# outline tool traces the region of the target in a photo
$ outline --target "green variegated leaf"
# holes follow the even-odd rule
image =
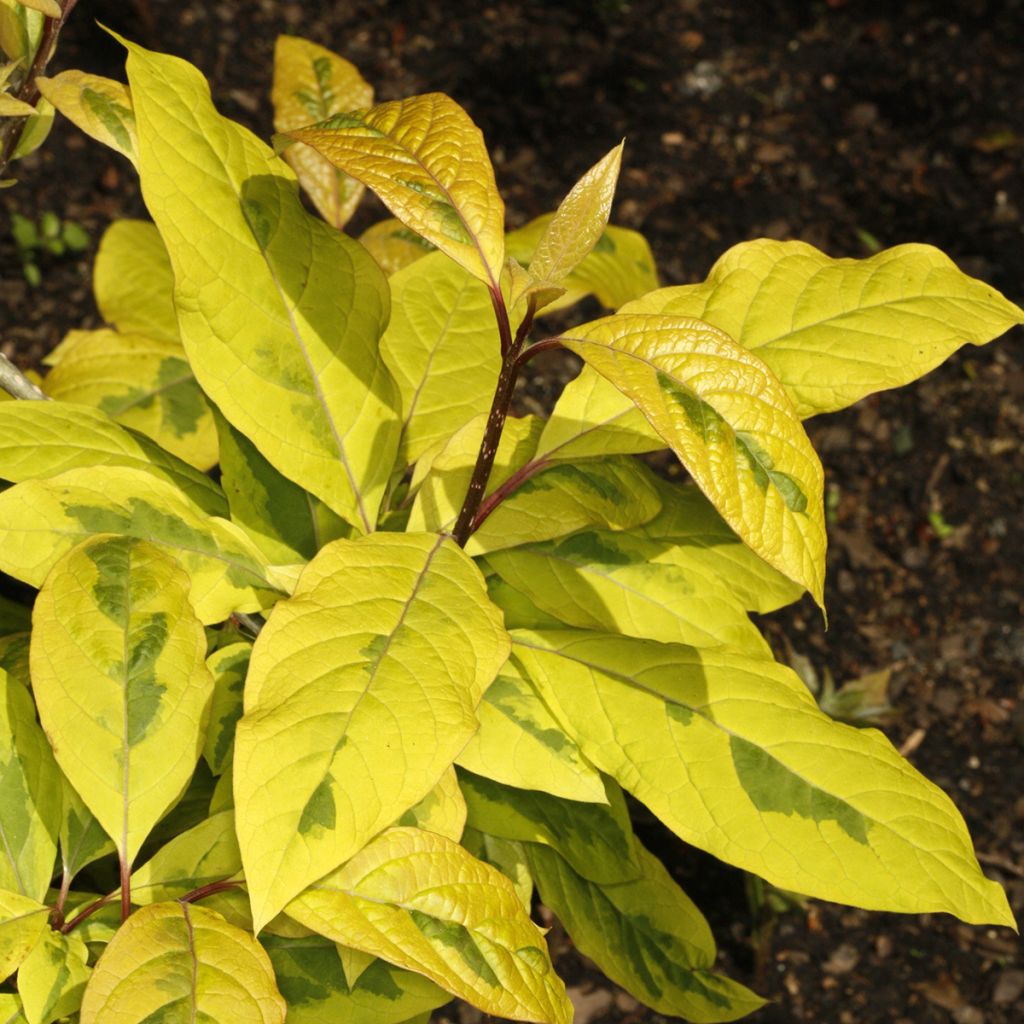
[[[561,340],[636,403],[728,523],[752,549],[774,567],[809,590],[820,606],[823,600],[825,540],[822,467],[781,385],[756,357],[719,330],[703,322],[683,317],[621,314],[571,329]]]
[[[40,939],[20,965],[17,979],[24,1015],[29,1024],[45,1024],[70,1015],[78,1011],[91,970],[87,965],[88,950],[81,937],[73,933],[66,935],[46,929]]]
[[[272,95],[275,131],[283,132],[325,120],[333,115],[369,106],[373,100],[373,89],[362,77],[354,65],[333,52],[306,39],[288,35],[278,35],[275,46]],[[309,147],[299,143],[288,148],[284,155],[323,218],[334,227],[341,229],[353,214],[364,192],[364,186],[335,167],[324,157]]]
[[[601,886],[580,876],[558,854],[542,846],[529,843],[527,856],[543,902],[558,916],[579,952],[592,958],[608,977],[659,1013],[703,1024],[736,1020],[759,1008],[765,1001],[737,983],[714,972],[715,945],[706,920],[657,859],[638,845],[642,875],[633,881]]]
[[[39,715],[64,773],[130,864],[153,826],[184,790],[199,757],[213,682],[204,662],[206,636],[188,601],[188,576],[172,558],[150,544],[127,537],[100,536],[85,542],[60,560],[48,577],[36,601],[31,656],[34,691]]]
[[[261,940],[268,953],[276,975],[278,987],[288,1005],[287,1024],[400,1024],[415,1015],[427,1012],[448,1002],[451,996],[425,977],[394,967],[372,958],[366,968],[354,982],[347,979],[337,944],[319,936],[300,939],[285,939],[269,936]]]
[[[715,583],[746,609],[760,613],[768,613],[795,601],[801,596],[802,588],[755,555],[723,520],[711,504],[696,487],[675,485],[659,480],[655,482],[662,502],[662,511],[639,529],[639,540],[651,564],[675,566],[688,575],[700,579],[702,588],[715,589]]]
[[[45,899],[52,876],[61,811],[61,778],[45,736],[37,723],[32,697],[23,683],[0,668],[0,887],[33,900]]]
[[[620,167],[623,147],[621,143],[583,175],[548,222],[531,256],[529,273],[534,282],[530,289],[558,288],[600,241],[607,225]]]
[[[865,908],[912,912],[946,911],[973,923],[1013,924],[1004,890],[981,874],[962,818],[944,793],[917,773],[879,732],[831,722],[793,671],[770,661],[748,659],[726,648],[703,649],[600,634],[564,631],[514,634],[514,654],[556,715],[594,765],[621,781],[681,838],[780,887]]]
[[[320,880],[289,905],[288,914],[323,935],[422,974],[486,1012],[512,1019],[568,1024],[572,1013],[563,985],[551,965],[541,931],[529,920],[510,881],[500,872],[471,857],[462,847],[440,836],[414,829],[389,829],[338,870]]]
[[[233,760],[229,759],[223,773],[217,779],[210,800],[208,811],[211,816],[222,811],[234,808],[233,784]]]
[[[0,638],[15,634],[26,632],[30,629],[31,619],[31,608],[8,598],[0,594]],[[1,660],[0,667],[6,667]]]
[[[176,487],[134,468],[107,467],[101,475],[90,469],[74,469],[45,480],[28,480],[0,494],[0,570],[39,588],[51,568],[73,546],[97,534],[117,533],[147,541],[172,555],[188,572],[191,602],[203,623],[221,622],[233,611],[254,612],[273,602],[277,596],[267,579],[266,563],[261,553],[235,525],[210,515]]]
[[[493,170],[480,131],[457,103],[444,94],[431,93],[337,115],[320,123],[284,133],[284,139],[308,144],[335,165],[372,188],[395,216],[496,291],[504,263],[504,204],[496,187]]]
[[[718,260],[704,283],[659,290],[631,305],[624,312],[671,314],[705,319],[757,354],[782,381],[802,418],[843,408],[868,394],[906,384],[927,373],[964,344],[985,344],[1024,320],[1024,311],[991,287],[962,273],[949,258],[932,246],[913,244],[896,246],[863,260],[833,259],[804,242],[761,240],[735,245]]]
[[[125,333],[137,333],[165,341],[180,341],[173,297],[174,277],[167,251],[155,225],[147,221],[124,218],[111,224],[102,236],[94,264],[93,285],[97,305],[105,321]]]
[[[658,280],[655,262],[648,243],[638,232],[614,226],[607,226],[585,258],[561,283],[567,292],[546,307],[545,312],[553,312],[573,305],[592,293],[604,307],[614,309],[657,288]],[[525,267],[532,267],[532,260],[538,243],[547,231],[555,215],[546,213],[506,236],[507,253]]]
[[[378,340],[388,317],[387,281],[365,249],[304,211],[290,170],[250,133],[215,112],[203,76],[183,61],[130,46],[127,65],[140,139],[139,165],[143,194],[167,248],[174,272],[179,331],[196,379],[228,420],[252,441],[275,468],[316,495],[361,531],[371,531],[391,469],[398,433],[395,387],[378,355]]]
[[[249,440],[215,412],[220,452],[221,484],[230,502],[232,520],[240,525],[274,564],[296,563],[309,559],[328,542],[348,534],[351,527],[317,498],[278,472]]]
[[[419,802],[403,814],[395,824],[402,826],[410,826],[438,834],[458,842],[464,830],[467,814],[467,809],[454,768],[449,766],[436,786]]]
[[[604,460],[552,465],[523,480],[474,532],[466,544],[466,551],[472,555],[485,554],[526,543],[551,539],[591,527],[619,531],[632,529],[652,519],[660,509],[660,500],[642,465],[627,457],[612,457]]]
[[[133,903],[146,905],[180,898],[200,887],[241,875],[241,859],[234,828],[234,813],[229,810],[211,816],[173,839],[131,875],[131,898]]]
[[[540,609],[571,626],[702,646],[726,644],[753,655],[772,656],[769,646],[719,576],[692,564],[685,569],[669,562],[651,561],[659,547],[635,531],[582,531],[564,539],[538,544],[531,544],[489,555],[487,564]]]
[[[468,826],[489,835],[511,841],[541,843],[553,847],[580,873],[599,882],[619,882],[638,877],[639,869],[631,824],[622,791],[612,779],[603,779],[606,803],[570,801],[537,791],[513,788],[460,769],[459,779],[468,807]]]
[[[63,778],[63,813],[59,835],[60,856],[63,876],[72,881],[81,869],[102,857],[115,851],[115,846],[96,817],[68,781]]]
[[[375,834],[428,794],[477,727],[475,708],[507,656],[508,642],[498,610],[488,602],[480,571],[453,542],[430,534],[376,534],[356,541],[337,541],[325,548],[304,571],[294,598],[278,604],[255,644],[245,691],[245,714],[236,731],[234,771],[238,832],[257,929],[303,889],[353,855]]]
[[[599,775],[581,754],[577,746],[564,732],[541,700],[530,682],[519,673],[513,663],[507,663],[486,692],[478,710],[480,727],[456,760],[459,765],[478,775],[521,789],[534,789],[570,800],[606,803],[605,788]]]
[[[334,943],[343,971],[349,991],[356,985],[359,979],[371,964],[383,962],[371,954],[366,953],[338,943]],[[315,937],[322,941],[328,941],[319,936]],[[285,920],[291,920],[285,915]]]
[[[10,890],[0,889],[0,982],[5,981],[18,967],[36,944],[47,925],[50,909],[44,903]],[[5,1019],[0,1015],[0,1021]]]
[[[501,362],[500,345],[491,295],[484,284],[442,253],[434,253],[397,272],[391,279],[392,317],[381,342],[381,351],[399,387],[402,405],[402,437],[398,451],[403,462],[411,465],[430,447],[447,439],[476,416],[486,414],[490,406]]]
[[[0,404],[0,478],[16,482],[53,477],[69,469],[120,466],[140,470],[171,484],[182,491],[206,513],[217,516],[228,515],[228,503],[221,489],[207,476],[164,450],[148,438],[117,424],[100,410],[58,402],[19,402]]]
[[[215,683],[203,750],[203,755],[214,775],[221,775],[230,765],[236,725],[242,714],[244,685],[253,645],[246,641],[239,641],[220,648],[208,657],[206,663]]]
[[[0,638],[0,669],[8,673],[13,680],[21,683],[27,688],[31,687],[30,669],[29,665],[30,631],[12,633]]]
[[[462,844],[476,858],[492,865],[509,878],[525,910],[531,912],[534,885],[527,861],[525,845],[519,842],[501,839],[467,826],[463,835]]]
[[[434,245],[408,228],[397,218],[385,218],[369,228],[359,236],[359,240],[368,250],[385,273],[390,276],[424,256],[436,250]]]
[[[416,495],[407,526],[408,530],[449,532],[456,521],[472,477],[486,425],[486,414],[479,414],[454,433],[445,444],[440,443],[419,460],[411,484]],[[539,417],[508,417],[499,444],[485,494],[490,495],[516,471],[528,462],[534,450],[543,422]]]
[[[133,164],[137,163],[138,142],[130,93],[124,84],[104,77],[75,70],[67,70],[51,78],[39,77],[36,82],[40,92],[52,105],[86,134],[127,157]]]
[[[640,454],[665,448],[665,442],[657,433],[637,406],[611,383],[590,367],[584,366],[580,374],[567,384],[553,409],[538,443],[537,458],[549,461],[572,461],[586,457],[601,457],[617,454]]]
[[[167,451],[199,469],[208,470],[218,462],[217,434],[211,410],[193,375],[180,343],[102,329],[88,333],[70,347],[46,378],[44,388],[54,400],[96,407],[119,423],[147,435]]]
[[[160,1021],[231,1022],[235,1024],[285,1024],[286,1004],[277,989],[269,957],[253,937],[207,909],[186,903],[157,903],[137,911],[121,927],[100,958],[87,987],[81,1009],[81,1024],[137,1024]]]
[[[566,624],[559,619],[542,611],[524,594],[512,587],[495,573],[489,572],[487,576],[488,593],[492,601],[503,611],[506,628],[523,628],[534,629],[563,628]],[[486,568],[486,559],[478,559],[478,563]]]

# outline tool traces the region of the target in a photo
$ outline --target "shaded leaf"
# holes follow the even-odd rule
[[[244,686],[252,650],[252,644],[246,641],[239,641],[220,648],[207,658],[206,664],[213,678],[214,687],[203,750],[203,755],[213,774],[220,775],[230,766],[236,724],[242,715]]]
[[[434,245],[407,227],[397,218],[386,218],[371,226],[359,236],[359,240],[368,250],[385,273],[390,276],[424,256],[436,250]]]

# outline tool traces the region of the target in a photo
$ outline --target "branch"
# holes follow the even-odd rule
[[[30,400],[49,400],[47,396],[12,363],[6,356],[0,353],[0,388],[17,399]]]

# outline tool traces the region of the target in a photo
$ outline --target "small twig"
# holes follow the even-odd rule
[[[535,356],[543,352],[562,347],[562,341],[560,337],[552,337],[538,342],[520,351],[516,359],[516,367],[517,371]]]
[[[241,887],[241,881],[225,880],[216,882],[207,884],[192,891],[179,898],[177,902],[184,903],[193,903],[206,898],[219,892]]]
[[[12,363],[6,356],[0,353],[0,388],[17,399],[30,400],[48,400],[47,396]]]
[[[59,930],[61,934],[67,935],[78,925],[99,910],[113,899],[118,893],[113,893],[102,897],[89,904],[70,920],[60,926]]]
[[[240,612],[235,612],[232,616],[238,626],[251,635],[254,639],[260,634],[265,622],[249,614]]]

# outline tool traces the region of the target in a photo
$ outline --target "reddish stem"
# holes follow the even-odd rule
[[[179,903],[193,903],[220,892],[240,887],[242,883],[238,881],[227,880],[223,880],[202,886],[179,898]]]
[[[560,337],[552,337],[536,343],[520,351],[517,357],[516,364],[517,371],[535,356],[540,353],[562,347],[562,341]]]
[[[551,464],[543,458],[536,461],[527,463],[509,477],[497,488],[482,501],[472,523],[471,532],[478,530],[491,513],[522,484],[542,470]]]
[[[111,894],[102,897],[85,907],[69,921],[61,925],[59,928],[60,933],[66,935],[71,931],[79,924],[85,920],[112,900],[116,894]]]

